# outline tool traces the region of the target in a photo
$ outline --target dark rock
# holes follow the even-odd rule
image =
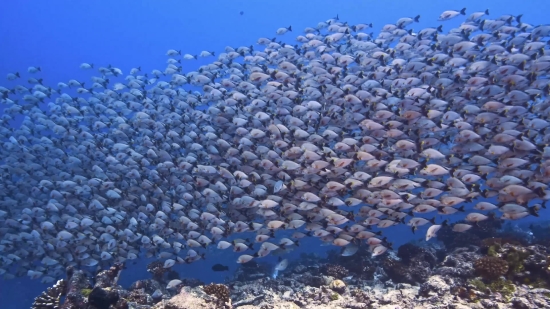
[[[477,247],[471,246],[470,247],[458,248],[456,249],[443,260],[439,267],[434,270],[434,274],[445,276],[456,277],[460,278],[465,279],[471,278],[475,276],[474,266],[473,265],[474,261],[480,258]]]
[[[411,260],[415,258],[424,260],[429,263],[432,267],[436,265],[437,259],[435,252],[431,252],[426,248],[422,247],[409,243],[399,246],[398,250],[397,255],[401,260],[405,264],[410,264]]]
[[[307,275],[300,276],[298,279],[298,281],[308,286],[316,287],[318,288],[322,286],[325,282],[322,277],[318,276],[314,276],[306,274]]]
[[[529,302],[526,298],[520,297],[515,297],[511,300],[513,307],[513,308],[520,309],[527,309],[531,308],[531,306]]]
[[[179,273],[173,270],[172,270],[168,271],[168,272],[166,276],[168,281],[170,281],[176,279],[180,279],[180,277]]]
[[[118,291],[113,291],[104,289],[99,287],[95,287],[91,292],[88,298],[88,304],[96,309],[109,309],[109,306],[117,303],[119,299]]]
[[[115,309],[129,309],[129,305],[127,300],[123,299],[119,299],[115,305],[114,306]]]
[[[199,286],[204,285],[204,282],[198,279],[194,278],[185,278],[181,279],[182,283],[184,286],[195,287]]]

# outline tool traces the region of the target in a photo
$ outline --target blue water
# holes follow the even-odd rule
[[[226,46],[249,46],[262,37],[273,38],[277,28],[292,25],[293,31],[282,37],[285,42],[295,44],[294,38],[306,27],[315,27],[317,23],[339,15],[340,19],[351,24],[372,23],[376,32],[385,24],[394,22],[401,17],[421,15],[420,22],[411,26],[416,31],[431,26],[439,26],[437,18],[443,10],[467,8],[467,15],[490,8],[490,19],[505,14],[524,14],[523,21],[535,25],[548,23],[549,0],[451,1],[412,1],[319,0],[235,1],[145,0],[43,1],[17,0],[3,1],[0,11],[0,85],[9,88],[25,81],[30,76],[26,71],[28,66],[41,66],[42,72],[38,76],[44,79],[46,85],[55,87],[59,81],[67,82],[70,78],[90,83],[91,72],[78,69],[81,62],[93,63],[97,67],[111,65],[121,68],[126,75],[131,68],[140,66],[143,72],[165,68],[167,49],[181,49],[183,53],[198,54],[203,50],[222,52]],[[47,286],[23,277],[7,281],[0,280],[0,309],[29,308],[33,300]],[[228,264],[235,271],[237,254],[229,250],[207,255],[207,260],[188,265],[176,265],[174,269],[184,277],[195,277],[207,282],[222,282],[228,273],[213,273],[209,268],[216,263]],[[385,231],[385,235],[397,245],[404,243],[416,237],[423,237],[426,229],[420,229],[415,236],[404,226]],[[141,261],[125,270],[120,282],[126,286],[137,279],[150,277],[144,268],[148,261]],[[328,247],[320,247],[316,240],[307,240],[287,257],[294,260],[302,252],[323,252]],[[195,70],[201,65],[211,62],[213,57],[194,61],[182,61],[184,72]],[[23,78],[13,82],[5,80],[6,73],[19,71]],[[445,31],[457,26],[465,17],[443,23]],[[266,261],[276,264],[276,257],[267,257]],[[548,218],[548,211],[542,211],[540,216]]]

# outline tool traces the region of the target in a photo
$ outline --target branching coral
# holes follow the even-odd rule
[[[34,309],[59,309],[61,305],[60,302],[61,296],[63,296],[65,292],[66,285],[66,281],[64,279],[60,279],[53,287],[48,288],[47,290],[37,297],[36,297],[34,302],[31,308]]]
[[[220,284],[216,284],[212,283],[204,287],[203,289],[206,294],[217,297],[218,302],[218,306],[223,306],[219,308],[230,308],[231,306],[230,293],[229,289],[226,285]]]
[[[325,274],[336,278],[341,279],[347,276],[349,272],[345,267],[339,265],[331,264],[327,264],[324,268],[324,272]]]
[[[476,273],[485,279],[489,280],[493,280],[498,278],[503,275],[504,275],[508,272],[509,266],[507,262],[497,257],[489,256],[485,256],[475,261],[474,266]]]
[[[147,265],[147,271],[153,274],[153,278],[158,281],[161,281],[164,274],[167,270],[167,268],[164,268],[164,264],[160,261],[154,261]]]

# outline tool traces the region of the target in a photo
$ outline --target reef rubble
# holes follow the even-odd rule
[[[354,256],[343,256],[336,252],[330,252],[326,258],[312,254],[302,254],[301,258],[290,263],[287,269],[273,279],[270,264],[255,261],[243,265],[223,284],[206,284],[196,279],[180,278],[178,273],[162,270],[155,261],[148,266],[153,278],[136,281],[127,290],[116,283],[124,265],[116,264],[98,273],[93,282],[81,270],[67,268],[67,279],[62,279],[37,297],[32,309],[228,309],[239,308],[243,309],[338,308],[421,309],[452,308],[456,309],[477,308],[521,309],[550,308],[550,250],[539,242],[524,243],[509,235],[500,234],[481,239],[473,245],[463,246],[450,246],[450,250],[438,244],[409,243],[384,256],[372,258],[362,246]],[[175,287],[168,287],[167,283],[174,281],[178,283]],[[464,235],[457,241],[452,243],[462,243]]]

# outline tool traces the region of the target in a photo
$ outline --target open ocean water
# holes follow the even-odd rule
[[[359,23],[372,23],[375,36],[384,24],[393,23],[401,17],[421,16],[419,22],[408,26],[416,32],[427,27],[443,24],[445,32],[464,21],[464,16],[445,22],[436,21],[439,14],[446,10],[467,8],[466,16],[475,11],[491,10],[488,18],[508,14],[523,14],[523,20],[533,25],[549,23],[550,2],[545,0],[453,1],[425,1],[421,0],[369,1],[364,0],[346,1],[313,0],[241,1],[147,0],[45,1],[4,1],[0,10],[0,75],[3,79],[8,73],[20,72],[22,78],[15,81],[0,80],[0,85],[9,88],[24,82],[30,75],[27,71],[28,66],[39,66],[42,71],[35,75],[44,80],[44,84],[53,87],[59,82],[73,79],[91,84],[92,71],[79,69],[81,63],[93,63],[95,67],[111,65],[121,69],[125,75],[113,79],[120,81],[134,67],[141,67],[141,72],[150,72],[154,69],[163,70],[166,65],[166,50],[173,49],[194,55],[204,51],[214,51],[218,55],[228,46],[236,47],[253,45],[259,49],[256,43],[259,37],[273,38],[278,28],[292,26],[292,31],[277,38],[294,45],[295,37],[302,34],[305,27],[315,27],[317,23],[337,16],[351,25]],[[190,264],[175,265],[174,269],[183,277],[197,278],[205,282],[223,282],[239,265],[234,262],[241,253],[213,249],[206,259]],[[30,308],[34,298],[51,284],[40,284],[40,279],[32,280],[25,275],[9,280],[0,280],[0,309]],[[393,242],[394,248],[409,241],[425,238],[426,226],[413,235],[408,226],[400,225],[384,231],[384,235]],[[149,276],[145,267],[152,259],[141,258],[135,263],[128,263],[120,281],[123,286],[129,286],[132,282]],[[300,246],[286,256],[289,260],[298,259],[301,253],[322,253],[335,247],[320,246],[317,239],[310,238],[303,241]],[[195,60],[181,60],[183,73],[195,70],[216,58],[199,58]],[[539,219],[531,217],[515,222],[525,227],[531,222],[548,219],[548,210],[541,210]],[[231,272],[212,272],[211,266],[218,263],[229,266]],[[23,118],[19,117],[9,124],[17,128]],[[265,260],[275,264],[278,257],[268,256]],[[449,216],[449,222],[464,216]],[[184,89],[195,90],[199,89],[184,85]],[[0,116],[5,107],[0,103]],[[68,91],[76,96],[74,89]]]

